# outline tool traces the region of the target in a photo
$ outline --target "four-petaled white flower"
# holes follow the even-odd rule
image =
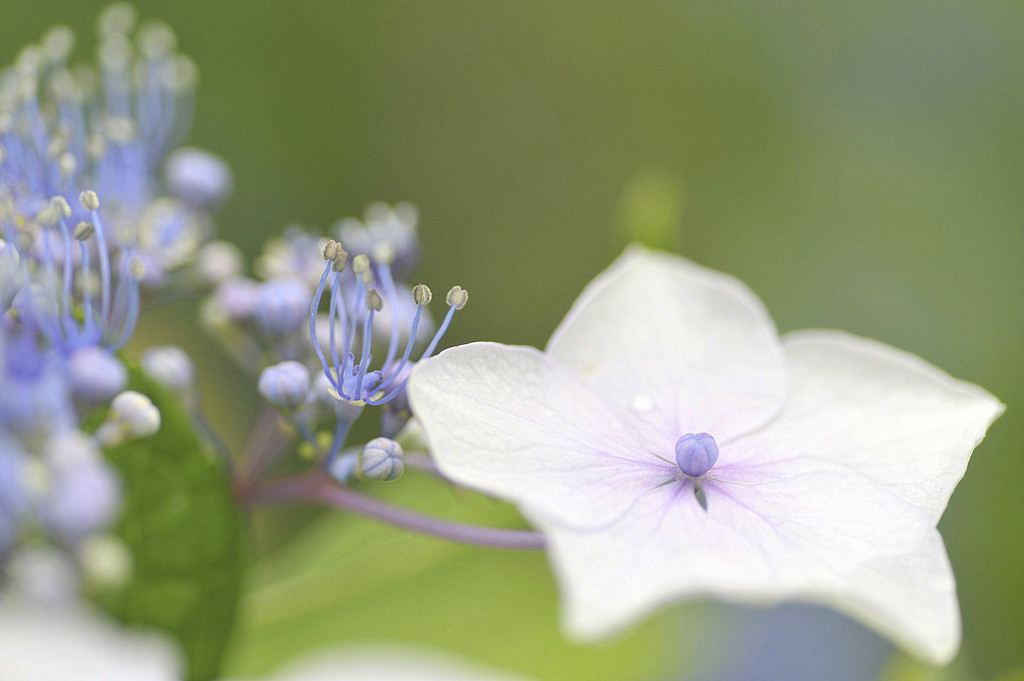
[[[532,348],[479,343],[453,348],[415,369],[409,396],[441,470],[451,480],[512,501],[544,534],[562,592],[565,627],[578,638],[592,638],[612,632],[667,601],[692,595],[766,604],[792,599],[827,604],[863,621],[929,662],[946,663],[959,647],[960,623],[953,574],[936,524],[976,445],[1004,406],[984,390],[953,378],[916,357],[882,344],[834,331],[804,331],[780,337],[759,299],[738,280],[679,258],[633,247],[585,289],[542,353]]]

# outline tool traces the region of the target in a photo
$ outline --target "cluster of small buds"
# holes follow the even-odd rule
[[[221,243],[203,245],[213,225],[209,213],[231,192],[231,172],[221,160],[199,149],[175,149],[190,125],[195,67],[176,51],[174,33],[159,23],[136,27],[135,11],[119,3],[100,14],[97,67],[68,67],[75,36],[66,26],[53,29],[39,43],[23,49],[12,66],[0,70],[0,571],[44,537],[75,561],[81,574],[98,583],[111,583],[125,574],[124,552],[107,533],[120,508],[121,482],[99,449],[154,435],[160,429],[160,413],[147,397],[126,389],[129,373],[117,354],[133,334],[146,291],[164,296],[210,286],[241,271],[241,254]],[[142,358],[146,371],[187,401],[195,377],[189,359],[176,348],[157,348]],[[82,426],[109,404],[108,419],[92,434]]]
[[[468,292],[455,285],[443,296],[449,310],[437,326],[427,310],[434,296],[425,284],[410,286],[401,281],[418,261],[420,248],[416,238],[416,211],[410,204],[373,204],[366,212],[365,222],[353,219],[341,220],[335,228],[336,239],[323,238],[292,226],[281,237],[270,240],[253,266],[258,279],[235,274],[222,279],[202,310],[205,323],[245,367],[257,375],[261,397],[295,427],[305,440],[299,450],[309,457],[321,460],[327,470],[358,471],[358,453],[338,457],[352,423],[369,407],[381,407],[381,434],[389,438],[397,437],[411,417],[405,386],[415,362],[414,351],[419,344],[421,360],[433,354],[456,312],[468,303]],[[399,461],[391,474],[397,476],[402,468]],[[333,425],[333,435],[321,429]]]
[[[75,34],[65,26],[50,30],[39,44],[23,48],[14,65],[0,72],[0,235],[23,250],[59,266],[82,257],[71,240],[86,242],[95,231],[98,243],[88,249],[98,256],[139,268],[135,278],[145,286],[159,288],[174,284],[186,285],[196,278],[187,268],[211,230],[210,212],[231,192],[231,173],[223,161],[204,151],[187,148],[172,152],[190,127],[196,69],[189,59],[177,52],[175,35],[163,24],[149,22],[135,30],[136,16],[131,6],[119,3],[100,14],[98,60],[96,67],[68,66]],[[156,173],[166,157],[166,182]],[[96,287],[86,275],[75,285]]]

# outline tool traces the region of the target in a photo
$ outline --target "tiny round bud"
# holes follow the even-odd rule
[[[375,481],[390,481],[399,478],[404,471],[403,456],[403,451],[401,447],[396,441],[381,437],[372,440],[365,445],[359,457],[359,473],[365,479]]]
[[[215,291],[214,298],[216,309],[232,322],[241,322],[253,316],[262,286],[254,280],[242,277],[234,277],[221,282]]]
[[[253,313],[258,326],[270,338],[283,338],[301,329],[306,321],[312,297],[304,281],[292,278],[278,278],[265,283],[260,286]]]
[[[121,362],[107,350],[97,346],[85,346],[73,352],[68,361],[67,370],[68,381],[74,396],[84,402],[95,404],[106,402],[123,390],[127,382],[127,371]]]
[[[56,475],[42,512],[45,523],[52,533],[73,544],[90,533],[105,529],[114,518],[120,506],[121,494],[121,484],[113,472],[101,459],[80,465]]]
[[[97,194],[91,190],[85,190],[80,193],[79,198],[80,203],[86,210],[91,211],[98,210],[100,203]]]
[[[238,247],[228,241],[211,241],[204,245],[196,255],[195,268],[202,281],[209,284],[218,284],[241,274],[244,267],[244,257]]]
[[[292,410],[305,404],[310,386],[310,377],[308,369],[301,363],[294,361],[285,361],[262,370],[258,383],[259,392],[270,404],[279,409],[286,410]]]
[[[195,378],[195,371],[193,363],[188,354],[179,347],[171,345],[152,347],[145,351],[141,358],[141,366],[146,373],[170,391],[179,395],[184,394],[192,388]]]
[[[127,441],[150,436],[158,432],[161,424],[160,412],[148,397],[138,392],[130,390],[121,393],[113,400],[108,418],[96,432],[96,436],[105,447],[114,446]]]
[[[456,310],[460,310],[467,304],[469,297],[467,291],[459,286],[453,286],[448,292],[446,296],[446,304],[455,307]]]
[[[78,546],[78,558],[87,588],[109,591],[123,586],[131,576],[133,568],[132,555],[122,540],[110,534],[97,534],[85,538]]]
[[[74,238],[80,241],[86,241],[91,237],[95,230],[94,225],[91,223],[84,221],[80,221],[73,231]]]
[[[687,476],[693,478],[699,478],[708,472],[715,464],[719,456],[719,449],[714,437],[707,433],[687,433],[680,437],[675,444],[675,454],[678,467]]]
[[[429,304],[432,299],[432,291],[424,284],[419,284],[413,287],[413,298],[415,303],[419,306],[424,306]]]
[[[368,310],[372,310],[378,312],[383,309],[383,301],[380,295],[375,289],[372,288],[366,291],[366,306]]]
[[[224,161],[216,156],[198,148],[187,147],[176,150],[166,161],[165,171],[168,187],[174,195],[190,205],[207,208],[219,205],[230,193],[233,187],[233,177],[230,169]]]

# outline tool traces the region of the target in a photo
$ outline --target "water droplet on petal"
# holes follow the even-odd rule
[[[630,403],[630,408],[635,412],[639,414],[644,414],[653,410],[654,406],[654,400],[649,394],[643,393],[637,393],[632,396]]]

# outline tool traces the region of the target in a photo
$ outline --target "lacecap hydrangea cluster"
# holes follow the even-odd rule
[[[158,432],[161,416],[147,396],[126,389],[128,373],[117,353],[131,337],[142,306],[166,296],[209,288],[235,256],[231,246],[207,242],[212,232],[211,212],[229,194],[233,179],[224,162],[202,150],[179,147],[190,124],[196,68],[177,48],[174,34],[161,23],[137,25],[134,9],[118,3],[99,16],[96,64],[71,63],[75,35],[69,27],[56,27],[19,53],[14,64],[0,71],[0,564],[24,545],[51,544],[77,560],[103,542],[120,506],[121,483],[100,450]],[[156,348],[143,358],[156,377],[178,382],[192,370],[188,357],[175,348]],[[88,433],[81,426],[98,409],[107,417]]]
[[[447,311],[438,325],[427,310],[434,296],[427,285],[406,283],[419,262],[420,247],[416,234],[418,214],[411,204],[370,204],[362,220],[348,217],[333,226],[330,239],[292,226],[281,237],[269,241],[254,266],[256,277],[234,276],[222,280],[206,303],[202,318],[239,362],[257,375],[260,396],[302,435],[301,450],[341,483],[355,476],[371,480],[393,480],[403,473],[402,448],[397,440],[411,416],[405,388],[414,363],[432,355],[455,314],[468,302],[468,293],[459,286],[452,287],[445,296]],[[380,436],[363,445],[345,447],[351,426],[367,407],[380,407]],[[254,478],[275,462],[261,462],[248,472]]]

